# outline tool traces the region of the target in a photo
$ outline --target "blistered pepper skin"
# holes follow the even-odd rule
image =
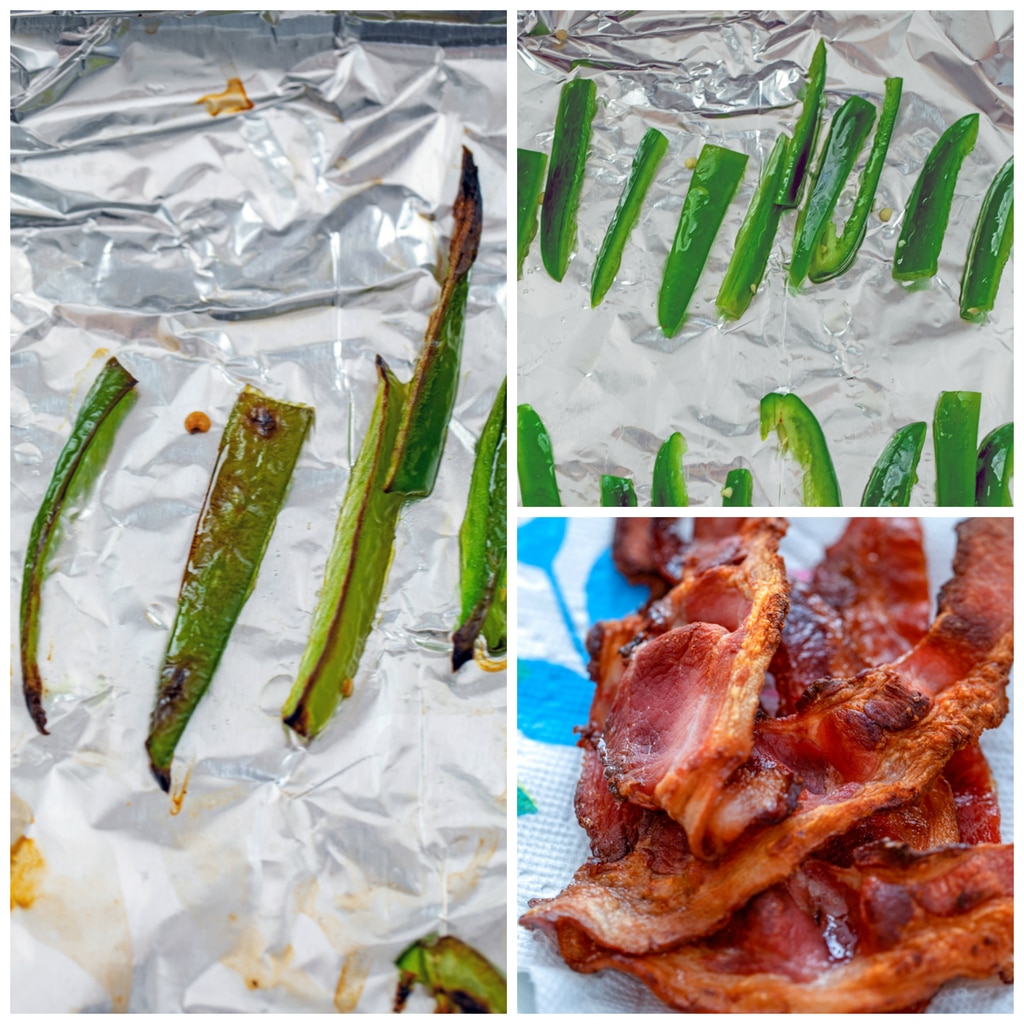
[[[503,973],[480,953],[456,937],[430,934],[407,947],[395,961],[399,977],[393,1008],[394,1013],[401,1013],[414,986],[421,984],[436,1001],[436,1012],[507,1013],[507,984]]]
[[[637,497],[632,482],[627,478],[607,474],[603,474],[600,481],[601,499],[601,507],[637,507]]]
[[[794,127],[793,137],[788,146],[780,177],[775,187],[774,200],[779,207],[792,208],[799,205],[818,134],[820,126],[824,86],[826,75],[826,54],[824,40],[819,40],[808,70],[808,81],[804,91],[802,111]]]

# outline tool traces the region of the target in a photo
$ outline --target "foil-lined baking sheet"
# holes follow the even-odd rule
[[[518,25],[518,146],[550,153],[560,88],[569,78],[584,76],[596,81],[598,101],[580,206],[577,252],[560,285],[545,274],[535,238],[518,284],[518,400],[533,405],[551,434],[563,504],[597,506],[601,473],[632,477],[641,505],[650,503],[653,461],[659,446],[673,431],[681,431],[690,448],[684,460],[690,503],[717,506],[728,469],[744,466],[754,473],[754,505],[801,505],[801,472],[792,460],[780,458],[776,436],[759,439],[759,400],[772,390],[794,391],[810,406],[825,431],[846,505],[858,505],[873,464],[896,428],[913,421],[931,422],[936,400],[943,390],[982,391],[981,435],[1012,418],[1012,260],[1006,267],[995,308],[982,326],[959,319],[960,279],[968,244],[988,184],[1013,151],[1013,12],[606,12],[520,11]],[[826,111],[818,149],[833,115],[845,98],[860,94],[880,109],[885,77],[903,77],[901,108],[863,243],[852,269],[832,281],[791,294],[784,275],[792,251],[796,212],[784,214],[760,290],[738,322],[720,322],[714,302],[758,178],[779,132],[790,134],[801,109],[798,99],[815,46],[823,37],[827,48]],[[684,164],[708,142],[741,151],[749,157],[742,183],[726,215],[680,332],[667,340],[657,323],[657,295],[691,174]],[[909,288],[891,279],[892,261],[908,199],[930,149],[954,119],[980,113],[979,140],[960,173],[936,278]],[[628,243],[616,282],[597,309],[590,309],[590,275],[643,133],[651,126],[663,131],[670,144]],[[930,431],[911,504],[935,505],[934,459]],[[840,223],[850,213],[868,143],[835,212]],[[894,211],[887,223],[877,216],[885,207]]]
[[[430,931],[454,934],[505,967],[506,675],[471,664],[452,675],[450,635],[459,615],[458,540],[477,440],[506,369],[506,16],[475,11],[464,15],[190,14],[16,16],[12,20],[12,844],[12,1009],[26,1011],[387,1011],[393,1003],[397,954]],[[436,489],[402,513],[390,575],[353,690],[325,732],[306,748],[281,725],[280,713],[305,645],[345,485],[374,404],[378,352],[407,381],[440,289],[463,145],[475,155],[483,194],[483,241],[472,274],[459,390]],[[212,684],[179,743],[170,801],[150,775],[143,742],[189,546],[229,409],[247,383],[278,398],[313,404],[317,414],[259,573]],[[138,378],[137,397],[96,486],[65,532],[44,585],[40,648],[51,736],[39,736],[25,711],[18,665],[18,598],[28,533],[79,405],[109,353]],[[182,424],[193,409],[211,416],[210,433],[190,436]],[[420,991],[408,1009],[433,1007]]]

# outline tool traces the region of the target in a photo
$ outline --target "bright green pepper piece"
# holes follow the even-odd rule
[[[893,265],[893,278],[902,281],[911,281],[934,276],[937,272],[939,255],[948,223],[957,178],[964,159],[974,149],[979,127],[979,115],[975,113],[962,117],[947,129],[935,145],[927,158],[909,199]]]
[[[542,261],[549,275],[560,282],[566,273],[577,234],[577,213],[584,178],[593,118],[597,108],[595,82],[588,79],[575,79],[562,86],[541,213],[540,242]]]
[[[838,237],[835,222],[828,220],[813,252],[809,273],[810,280],[817,283],[836,277],[846,271],[853,262],[865,236],[868,220],[892,135],[901,100],[902,78],[886,79],[883,106],[868,159],[861,177],[857,196],[852,211],[843,228],[842,235]]]
[[[861,507],[909,507],[912,489],[917,482],[917,468],[923,448],[928,425],[923,422],[914,422],[898,429],[889,440],[874,467],[865,488],[861,502]]]
[[[979,392],[958,391],[941,393],[934,412],[933,433],[936,467],[936,493],[938,506],[973,506],[975,501],[977,457],[981,396]]]
[[[971,238],[962,280],[960,298],[960,316],[968,321],[981,322],[994,305],[1002,274],[1013,244],[1013,157],[1011,156],[996,175],[986,194]]]
[[[980,446],[977,459],[975,504],[979,507],[1010,507],[1013,503],[1010,493],[1009,484],[1013,474],[1013,426],[1012,421],[994,429],[985,437]]]
[[[449,264],[438,305],[432,314],[405,404],[403,418],[385,486],[387,491],[414,497],[430,495],[436,479],[458,386],[469,273],[477,254],[482,228],[482,200],[476,166],[468,149],[464,148],[459,192],[454,205],[454,229],[449,256]]]
[[[601,507],[637,507],[637,499],[632,482],[627,478],[603,473],[601,477]]]
[[[517,152],[518,263],[518,278],[521,279],[523,264],[538,227],[539,203],[547,161],[546,154],[519,148]]]
[[[238,616],[252,589],[299,453],[313,420],[313,410],[307,406],[277,401],[248,386],[240,394],[232,410],[220,444],[215,473],[198,520],[180,590],[176,616],[161,669],[156,700],[146,744],[153,774],[165,792],[170,788],[170,770],[175,748],[192,714],[210,684]]]
[[[734,251],[717,297],[716,305],[720,313],[728,319],[737,319],[746,311],[762,280],[784,208],[775,202],[789,146],[786,136],[780,134],[769,157],[735,242]]]
[[[635,154],[630,174],[604,238],[601,249],[594,266],[591,287],[591,307],[597,307],[613,283],[620,266],[626,242],[639,217],[643,201],[668,147],[668,139],[656,129],[648,128]]]
[[[723,507],[752,507],[752,475],[749,469],[739,468],[728,471],[725,486],[722,490]]]
[[[658,300],[658,320],[665,336],[671,337],[678,332],[716,236],[742,177],[748,159],[747,155],[707,143],[701,150],[683,205],[674,241],[667,260]]]
[[[824,40],[819,40],[808,71],[808,79],[803,95],[803,108],[794,128],[793,139],[788,148],[781,174],[774,193],[774,201],[779,206],[791,208],[799,205],[820,125],[826,72],[826,54]]]
[[[797,395],[770,393],[762,398],[760,408],[760,434],[763,441],[773,429],[777,431],[783,454],[789,451],[803,469],[803,497],[805,506],[838,506],[842,504],[838,482],[824,435],[817,420],[811,411]]]
[[[436,1012],[507,1013],[507,989],[505,976],[486,957],[454,936],[439,937],[431,933],[410,946],[394,961],[400,973],[393,1009],[395,1013],[401,1012],[415,983],[422,984],[436,1001]]]
[[[523,504],[527,506],[561,506],[561,501],[555,475],[553,452],[550,437],[540,418],[529,404],[519,404],[517,412],[517,430],[518,444],[517,461],[518,477]]]
[[[111,358],[97,377],[83,402],[70,435],[58,458],[46,493],[32,526],[24,565],[20,606],[20,649],[23,689],[28,710],[39,732],[48,736],[46,713],[42,705],[43,683],[38,664],[38,641],[42,583],[49,556],[58,539],[60,519],[65,505],[74,497],[83,497],[101,470],[113,444],[114,434],[134,402],[135,378],[125,370],[115,358]]]
[[[660,447],[656,457],[653,471],[652,506],[659,507],[688,507],[688,497],[683,468],[683,457],[688,449],[685,439],[681,433],[675,431]]]
[[[452,668],[454,672],[472,658],[476,639],[482,632],[489,655],[503,654],[506,647],[506,466],[507,444],[506,384],[503,380],[477,445],[465,515],[459,536],[462,613],[460,624],[453,636]]]

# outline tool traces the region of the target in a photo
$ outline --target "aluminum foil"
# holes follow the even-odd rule
[[[456,934],[505,967],[506,677],[471,664],[452,676],[449,638],[459,613],[458,539],[477,439],[506,368],[506,30],[502,13],[460,16],[189,14],[18,16],[12,20],[12,638],[28,532],[83,396],[110,352],[138,378],[138,397],[96,486],[66,530],[44,586],[40,647],[51,736],[38,735],[24,708],[16,640],[12,641],[12,843],[21,838],[12,917],[12,1008],[23,1011],[385,1011],[391,1007],[401,949],[432,930]],[[279,715],[305,644],[345,484],[374,405],[376,353],[408,380],[439,292],[463,145],[475,154],[484,198],[483,243],[472,273],[461,381],[437,488],[402,513],[390,576],[351,697],[308,749],[283,729]],[[150,777],[143,743],[188,549],[229,409],[245,384],[316,408],[316,426],[303,451],[256,583],[212,684],[178,746],[171,802]],[[191,437],[182,423],[192,409],[208,413],[214,429]],[[409,1010],[433,1006],[416,993]],[[236,78],[248,101],[231,97]]]
[[[1013,14],[1008,12],[587,13],[521,12],[518,24],[518,146],[549,153],[561,84],[573,75],[594,78],[599,101],[580,206],[577,252],[561,285],[547,277],[535,239],[518,286],[519,401],[533,404],[552,436],[563,504],[597,505],[602,472],[632,477],[641,504],[649,503],[654,456],[669,434],[680,430],[690,446],[684,461],[691,504],[718,505],[727,470],[744,465],[754,473],[754,505],[801,505],[801,470],[779,456],[777,439],[759,440],[759,400],[773,390],[794,391],[813,409],[829,442],[845,504],[857,504],[875,461],[895,429],[914,420],[930,421],[941,390],[982,391],[981,435],[1012,418],[1012,263],[1006,267],[995,309],[981,327],[959,319],[959,283],[968,244],[987,186],[1013,150]],[[797,100],[814,48],[822,37],[827,43],[826,123],[849,95],[862,95],[880,109],[885,76],[903,77],[902,104],[863,245],[851,270],[832,281],[791,295],[785,280],[796,214],[784,215],[761,288],[740,321],[720,323],[714,302],[758,178],[779,132],[791,133],[801,107]],[[657,294],[691,173],[684,165],[707,141],[749,154],[746,173],[717,237],[680,333],[666,340],[656,321]],[[936,279],[909,288],[891,279],[891,265],[907,201],[931,147],[953,120],[975,111],[982,116],[977,144],[961,170]],[[590,274],[638,145],[649,126],[668,136],[669,148],[624,253],[617,281],[597,310],[589,309]],[[934,505],[934,459],[929,435],[911,503]],[[867,146],[836,210],[840,220],[850,212]],[[876,214],[888,206],[894,213],[886,224]]]

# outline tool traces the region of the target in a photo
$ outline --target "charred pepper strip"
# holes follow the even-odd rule
[[[760,408],[760,439],[765,440],[773,429],[777,431],[783,454],[789,451],[803,469],[803,497],[805,506],[838,506],[842,504],[839,486],[825,437],[817,420],[805,403],[795,394],[770,393],[762,398]]]
[[[840,195],[853,168],[860,150],[871,129],[875,116],[875,107],[861,96],[851,96],[833,117],[825,145],[816,170],[807,202],[798,215],[789,279],[792,287],[799,287],[810,272],[812,260],[830,222]]]
[[[948,223],[956,182],[963,160],[974,149],[979,127],[979,115],[975,113],[962,117],[947,129],[929,153],[909,199],[894,261],[893,276],[896,280],[909,281],[930,277],[937,273],[939,256]]]
[[[540,418],[529,404],[520,404],[517,411],[517,436],[518,440],[517,465],[519,484],[524,506],[560,506],[561,502],[555,475],[553,452],[550,437]]]
[[[38,640],[42,582],[50,552],[56,541],[60,516],[70,496],[76,492],[84,493],[101,469],[113,441],[114,433],[133,403],[131,399],[136,380],[112,357],[97,377],[84,400],[69,437],[58,457],[51,480],[31,530],[24,567],[20,605],[20,648],[23,690],[28,710],[39,732],[48,736],[46,714],[42,704],[43,684],[38,665]]]
[[[1008,485],[1013,474],[1013,426],[1012,422],[996,428],[985,437],[979,449],[977,463],[975,505],[981,507],[1009,507],[1013,504]]]
[[[748,469],[738,468],[728,472],[725,486],[722,491],[723,507],[752,507],[752,474]]]
[[[462,614],[460,624],[453,636],[452,668],[454,672],[472,658],[476,639],[482,632],[489,655],[503,653],[506,647],[506,503],[507,447],[506,385],[503,380],[477,445],[465,515],[459,535]]]
[[[715,238],[742,177],[748,159],[747,155],[707,143],[701,150],[683,205],[674,241],[668,257],[659,296],[658,309],[659,323],[666,337],[672,337],[680,327]]]
[[[507,991],[506,980],[502,972],[480,953],[454,936],[439,937],[435,934],[430,934],[412,944],[394,961],[400,972],[393,1010],[396,1014],[401,1012],[413,988],[417,983],[423,985],[436,1001],[436,1012],[491,1013],[506,1013]]]
[[[630,174],[608,228],[593,270],[591,289],[591,307],[597,307],[613,283],[619,269],[626,242],[638,219],[644,199],[668,147],[668,139],[655,128],[648,128],[634,157]]]
[[[898,429],[889,440],[874,467],[865,488],[861,502],[861,507],[909,507],[912,489],[917,482],[917,468],[923,448],[927,429],[926,422],[914,422]]]
[[[941,392],[934,413],[933,432],[936,466],[936,493],[938,506],[973,506],[975,501],[978,426],[980,418],[981,394],[976,391]]]
[[[170,786],[170,771],[175,748],[192,714],[210,684],[238,616],[250,594],[303,442],[313,421],[313,410],[307,406],[277,401],[247,386],[235,402],[220,442],[216,468],[198,520],[180,590],[176,616],[161,669],[156,700],[146,744],[154,777],[166,792]]]
[[[960,301],[960,316],[968,321],[983,322],[986,313],[993,308],[1001,277],[1013,244],[1013,157],[1011,156],[996,175],[985,196],[969,247],[961,286]]]
[[[885,81],[885,92],[882,109],[872,146],[860,181],[858,193],[850,216],[843,227],[842,235],[838,237],[835,222],[828,220],[813,252],[809,273],[810,279],[817,283],[836,277],[846,271],[853,262],[865,236],[868,219],[891,139],[900,104],[902,91],[902,78],[892,78]]]
[[[826,54],[824,40],[820,40],[814,52],[808,72],[808,79],[803,95],[803,107],[795,126],[792,141],[788,147],[782,172],[774,194],[774,200],[777,205],[790,208],[798,206],[820,126],[823,93],[826,74]]]
[[[776,203],[774,198],[778,190],[789,144],[786,136],[780,134],[769,157],[736,240],[732,256],[716,300],[716,306],[721,314],[730,319],[737,319],[746,311],[762,280],[784,208]]]
[[[597,108],[595,82],[588,79],[575,79],[562,86],[541,213],[540,242],[542,261],[549,275],[557,281],[562,280],[568,267],[577,232],[576,216],[583,184],[593,118]]]
[[[688,497],[683,468],[683,457],[688,449],[685,439],[681,433],[675,431],[661,446],[656,456],[653,473],[652,506],[659,507],[688,507]]]
[[[538,227],[539,202],[547,161],[546,154],[519,148],[517,152],[517,201],[518,223],[518,278],[521,279],[523,264]]]
[[[415,497],[429,496],[435,483],[458,385],[470,269],[477,255],[482,230],[482,200],[476,166],[468,149],[464,148],[459,192],[454,205],[454,230],[450,248],[448,269],[443,283],[439,302],[429,321],[425,339],[408,392],[403,417],[385,485],[387,491]]]
[[[293,688],[281,712],[285,724],[304,737],[313,738],[324,728],[342,697],[348,696],[378,605],[392,557],[397,518],[405,497],[384,491],[383,483],[398,436],[406,392],[379,355],[377,359],[378,389],[371,420],[350,475],[308,641]]]
[[[603,473],[601,477],[601,507],[637,507],[637,498],[632,482],[627,478]]]

